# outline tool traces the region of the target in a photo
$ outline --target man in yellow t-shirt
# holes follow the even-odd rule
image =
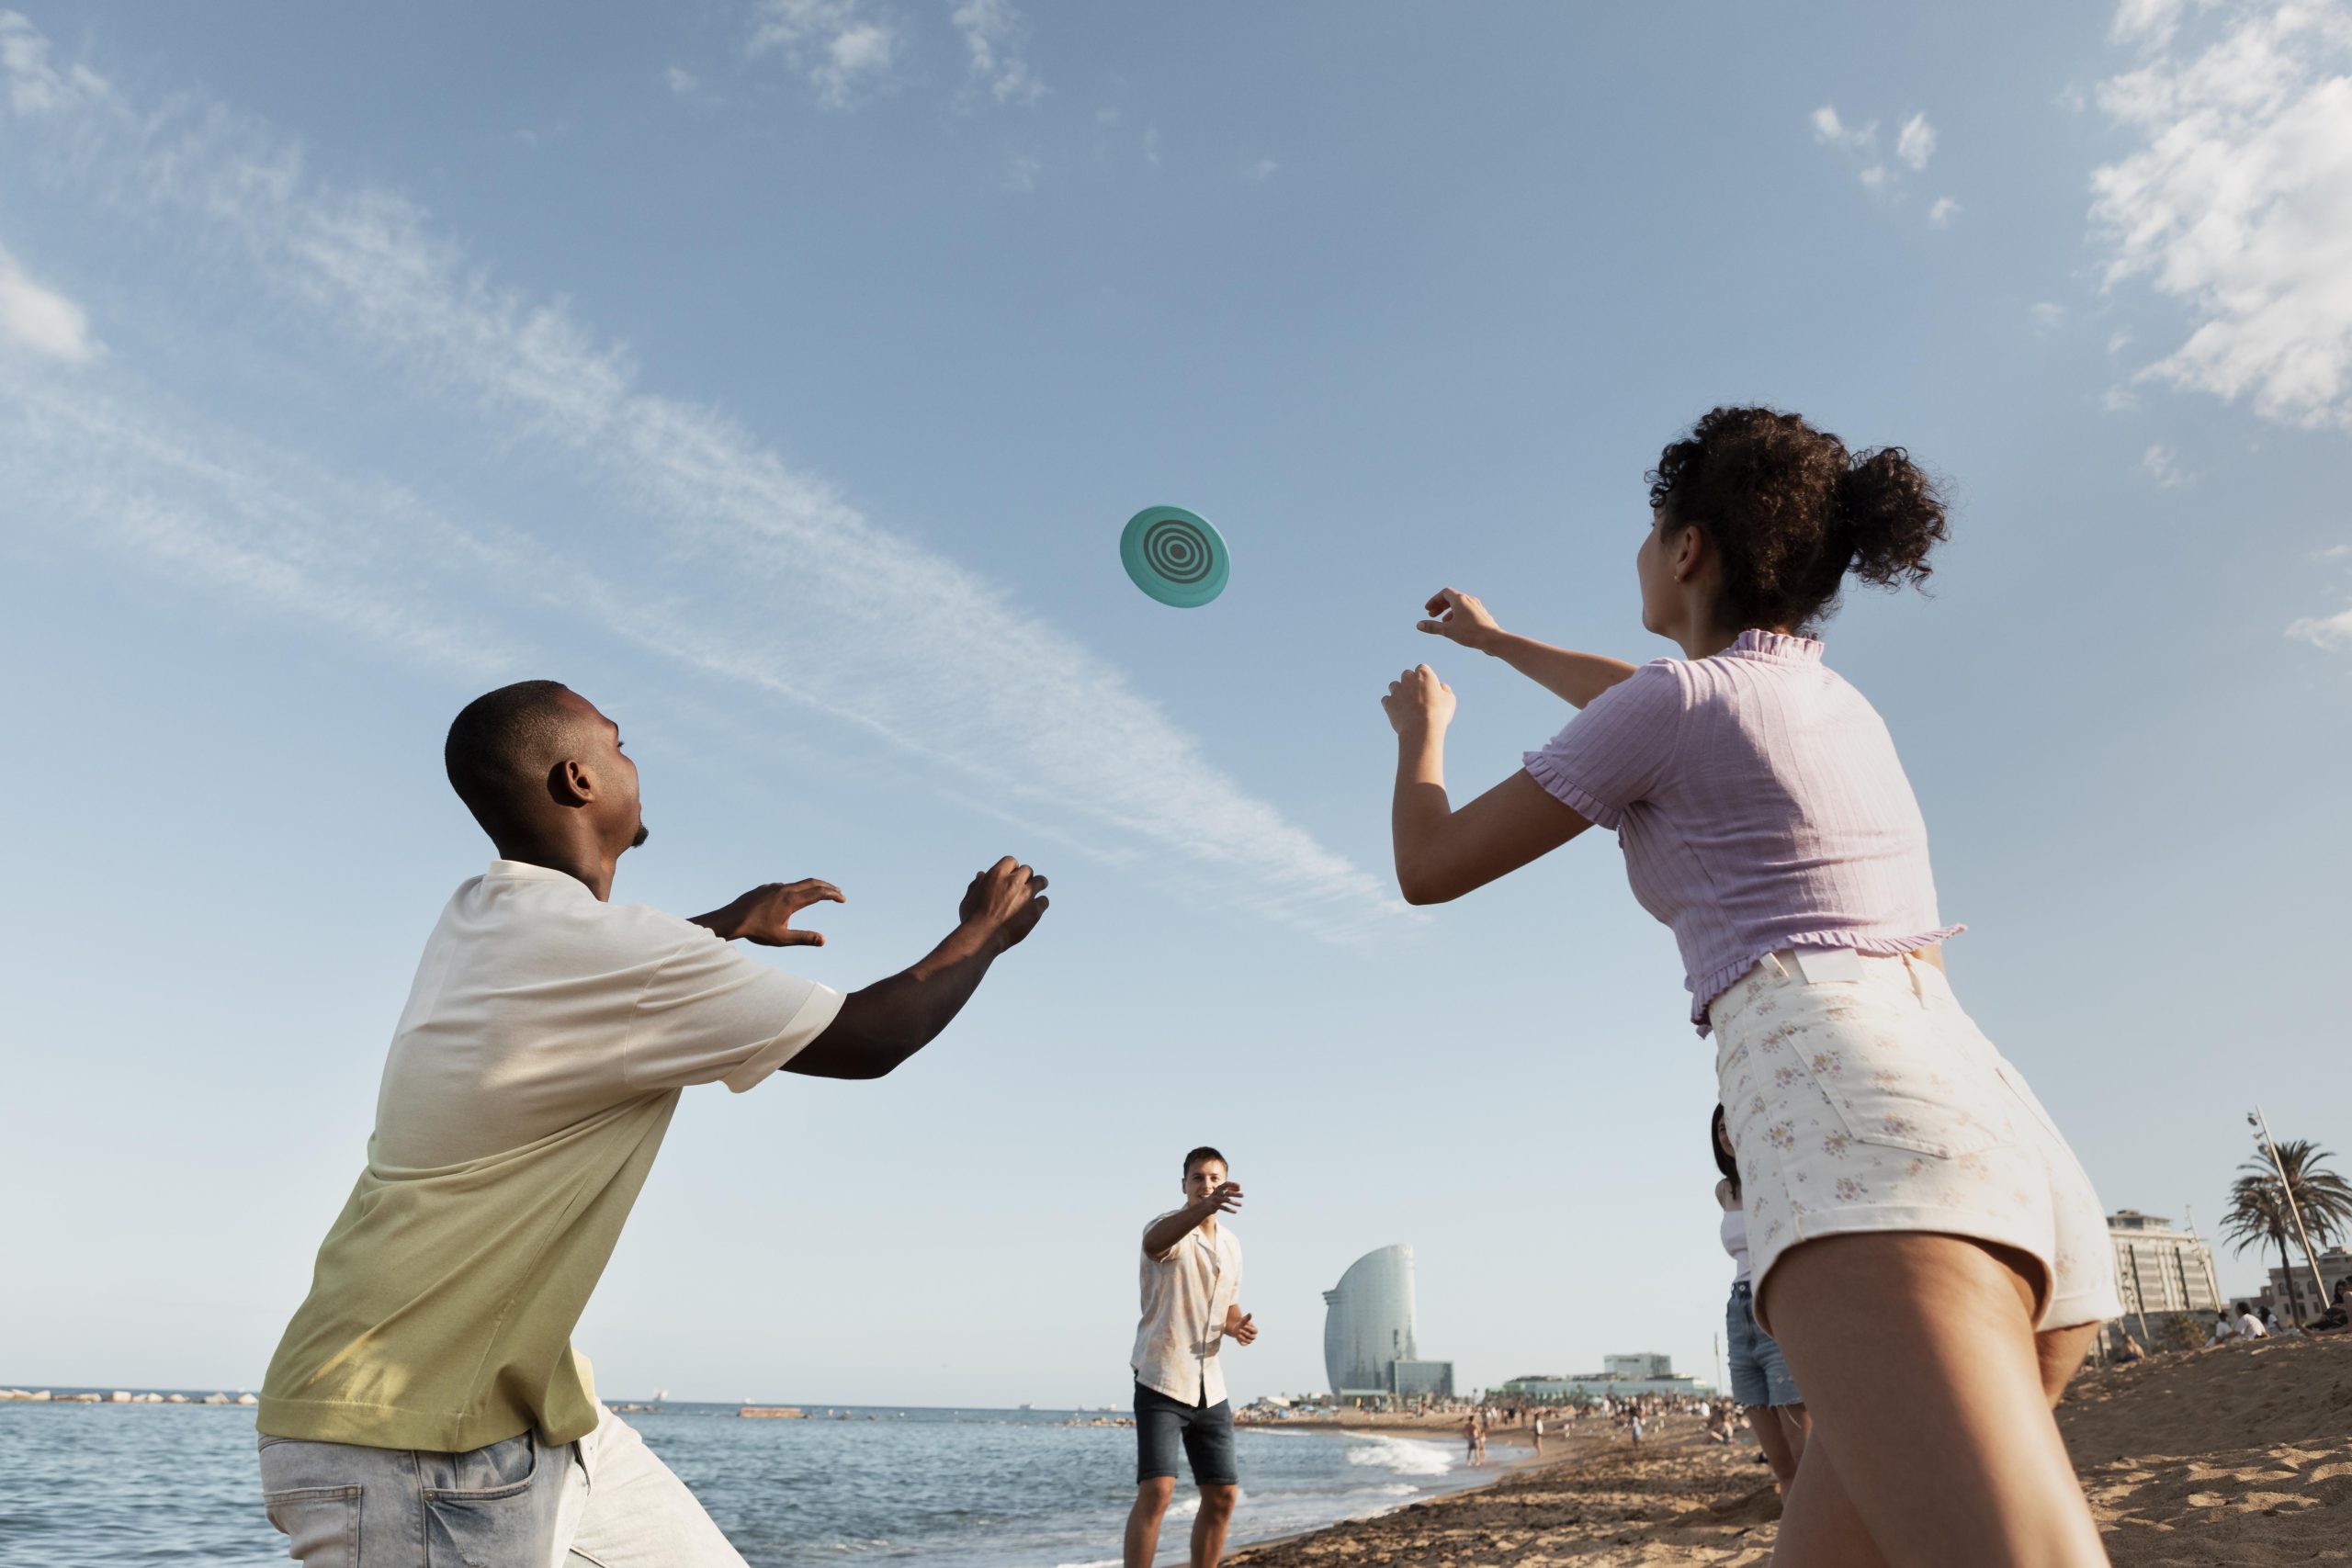
[[[615,724],[560,683],[536,680],[486,694],[458,715],[445,748],[448,775],[500,857],[457,889],[427,942],[386,1061],[367,1166],[319,1252],[311,1291],[290,1322],[266,1376],[258,1413],[265,1506],[298,1562],[337,1568],[423,1568],[447,1562],[539,1568],[577,1554],[595,1562],[740,1566],[739,1557],[683,1484],[596,1399],[589,1367],[568,1343],[651,1165],[683,1088],[719,1081],[740,1094],[777,1071],[861,1079],[886,1075],[938,1034],[968,999],[995,957],[1027,936],[1046,909],[1046,879],[1008,857],[972,879],[951,933],[914,966],[847,995],[756,962],[729,942],[799,946],[823,941],[790,922],[809,905],[843,897],[821,880],[765,885],[693,921],[608,899],[618,856],[645,840],[636,771]]]

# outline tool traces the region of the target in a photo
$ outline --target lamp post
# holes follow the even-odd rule
[[[2260,1108],[2258,1104],[2246,1119],[2249,1124],[2256,1129],[2257,1140],[2279,1179],[2282,1192],[2310,1269],[2318,1300],[2324,1305],[2325,1287],[2307,1233],[2300,1217],[2300,1212]],[[2298,1325],[2301,1323],[2299,1303],[2300,1292],[2293,1290],[2290,1274],[2286,1282],[2290,1288],[2290,1308]]]

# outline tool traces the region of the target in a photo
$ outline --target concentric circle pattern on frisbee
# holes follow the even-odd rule
[[[1174,607],[1198,607],[1215,599],[1226,586],[1229,573],[1229,556],[1222,537],[1205,519],[1182,508],[1159,505],[1139,513],[1127,524],[1121,539],[1121,559],[1130,578],[1146,594]]]

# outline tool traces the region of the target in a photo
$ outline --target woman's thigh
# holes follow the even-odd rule
[[[1967,1239],[1911,1232],[1831,1236],[1791,1248],[1768,1283],[1770,1318],[1804,1392],[1814,1426],[1785,1527],[1792,1548],[1809,1537],[1834,1536],[1832,1515],[1847,1505],[1891,1562],[1967,1565],[2012,1561],[2092,1565],[2107,1561],[2049,1410],[2043,1347],[2032,1328],[2034,1290],[2024,1261]]]

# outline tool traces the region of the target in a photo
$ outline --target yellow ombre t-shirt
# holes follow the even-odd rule
[[[640,1190],[684,1086],[718,1081],[741,1093],[774,1073],[833,1021],[842,994],[756,961],[697,925],[642,906],[604,904],[573,876],[547,868],[503,860],[457,890],[428,942],[385,1066],[368,1165],[321,1247],[310,1293],[289,1324],[264,1379],[256,1427],[266,1435],[387,1448],[462,1452],[536,1429],[550,1443],[571,1442],[595,1427],[598,1411],[589,1368],[569,1342]]]

